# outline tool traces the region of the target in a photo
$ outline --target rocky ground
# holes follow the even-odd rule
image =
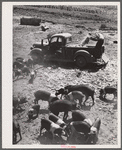
[[[99,89],[105,86],[110,85],[116,86],[118,82],[117,69],[117,53],[118,49],[117,48],[117,44],[113,43],[113,41],[117,40],[117,30],[101,30],[105,38],[105,54],[109,57],[109,62],[107,66],[104,70],[99,69],[98,71],[94,71],[85,69],[82,70],[78,68],[73,64],[61,64],[49,62],[47,63],[42,63],[33,67],[37,70],[37,76],[32,84],[28,83],[30,77],[24,77],[26,78],[19,77],[19,79],[13,82],[13,94],[16,95],[20,94],[27,97],[27,102],[22,104],[21,103],[22,111],[15,112],[14,117],[19,121],[21,128],[22,136],[22,140],[16,144],[51,144],[51,138],[49,134],[47,139],[46,136],[41,137],[39,136],[40,130],[40,125],[41,127],[40,121],[42,117],[48,117],[49,110],[48,109],[48,102],[40,100],[39,102],[40,106],[40,110],[39,117],[34,120],[30,122],[28,121],[27,112],[33,103],[34,97],[33,93],[40,89],[46,90],[52,93],[55,93],[55,89],[58,89],[68,84],[89,84],[90,87],[94,88],[96,92],[95,95],[95,105],[92,107],[84,107],[81,111],[86,115],[93,121],[96,117],[100,117],[102,122],[101,121],[101,126],[99,135],[99,139],[96,145],[114,145],[118,144],[117,141],[118,136],[117,135],[118,130],[117,126],[118,113],[116,99],[114,103],[102,101],[99,97]],[[75,23],[72,23],[72,18],[66,17],[68,16],[58,17],[54,14],[50,17],[49,13],[47,18],[47,13],[41,13],[40,17],[42,17],[44,21],[40,24],[46,24],[50,29],[44,32],[43,33],[40,26],[36,26],[20,25],[20,18],[24,16],[24,17],[28,16],[32,17],[37,15],[37,13],[39,17],[39,12],[35,13],[32,9],[30,14],[26,10],[20,9],[15,9],[13,15],[13,61],[17,57],[22,57],[26,59],[29,58],[30,47],[31,47],[33,43],[38,42],[42,39],[46,37],[48,33],[53,32],[59,32],[59,31],[72,33],[75,41],[81,41],[88,31],[100,27],[100,22],[85,20],[87,24],[83,23],[80,27],[76,26],[76,22],[81,25],[76,18]],[[69,113],[68,119],[72,118],[71,117],[71,113]],[[65,140],[59,142],[61,143],[66,144]],[[111,99],[112,95],[107,97]],[[60,116],[62,117],[62,113]]]

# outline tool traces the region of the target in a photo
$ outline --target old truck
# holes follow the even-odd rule
[[[105,59],[103,58],[102,58],[104,51],[104,45],[100,50],[96,49],[95,50],[95,46],[91,46],[83,47],[78,45],[74,45],[72,41],[72,35],[69,33],[59,33],[53,35],[49,37],[51,38],[43,39],[40,43],[36,43],[31,47],[31,51],[30,54],[33,59],[33,60],[38,61],[43,60],[66,62],[75,62],[77,66],[81,68],[85,66],[86,64],[96,62],[97,59]]]

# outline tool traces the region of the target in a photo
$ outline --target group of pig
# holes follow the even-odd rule
[[[13,63],[13,75],[14,79],[18,79],[18,77],[23,76],[24,77],[25,76],[29,76],[30,73],[30,76],[29,83],[33,83],[34,78],[36,77],[37,71],[33,69],[34,64],[33,59],[29,58],[30,59],[26,60],[21,57],[17,57],[15,61]]]
[[[90,96],[92,100],[92,107],[95,103],[94,98],[95,90],[90,87],[87,85],[82,84],[80,85],[69,85],[56,91],[55,95],[52,95],[49,91],[39,90],[33,93],[35,98],[34,101],[35,104],[29,109],[28,114],[28,118],[29,120],[37,118],[39,114],[40,109],[40,105],[38,103],[39,100],[49,101],[49,106],[48,108],[50,112],[49,115],[49,119],[43,118],[42,117],[40,122],[41,124],[40,133],[40,137],[42,134],[42,130],[45,129],[52,134],[52,143],[53,143],[56,136],[57,136],[62,139],[62,136],[66,136],[67,140],[68,141],[65,142],[70,143],[72,139],[77,143],[77,141],[78,137],[83,136],[84,138],[84,144],[93,143],[95,144],[98,138],[98,134],[100,129],[101,122],[101,118],[95,118],[95,120],[92,124],[91,120],[84,115],[81,110],[82,106],[86,104],[86,103]],[[17,137],[17,133],[19,133],[20,135],[20,139],[22,138],[19,124],[18,124],[16,120],[13,120],[13,143],[16,143]],[[102,96],[105,98],[107,93],[116,95],[117,91],[118,90],[112,87],[104,87],[106,88],[100,90],[100,96]],[[14,64],[15,73],[18,69],[19,65],[24,64],[23,63],[23,59],[21,64],[19,59],[19,61],[17,60]],[[69,111],[73,112],[72,113],[72,117],[70,122],[66,124],[67,120]],[[62,119],[58,116],[60,112],[63,112],[64,114]],[[25,65],[23,67],[19,68],[23,72],[23,68],[29,66]],[[20,63],[17,67],[18,62]],[[58,96],[61,95],[60,97]]]
[[[83,142],[81,140],[79,143],[78,139],[82,136],[85,138],[83,140],[84,144],[89,144],[93,143],[94,144],[96,143],[98,139],[98,135],[101,123],[101,119],[100,118],[96,118],[94,122],[93,122],[82,113],[81,110],[72,110],[72,117],[68,123],[67,123],[59,117],[50,111],[48,119],[46,118],[41,118],[40,122],[41,124],[40,132],[40,136],[44,135],[43,134],[42,130],[45,129],[46,129],[46,131],[52,134],[52,141],[51,141],[54,145],[57,135],[59,138],[59,143],[61,138],[62,140],[62,136],[65,136],[66,138],[65,144],[72,143],[76,144]],[[35,104],[29,111],[28,114],[29,120],[36,118],[39,114],[40,106],[39,104]],[[22,138],[19,122],[18,124],[16,120],[14,120],[13,123],[13,142],[15,143],[17,139],[17,133],[19,133],[20,137],[20,141]],[[33,114],[34,110],[36,113],[36,115]],[[73,139],[73,143],[72,142],[72,138]]]
[[[49,101],[49,110],[51,114],[49,114],[49,119],[42,118],[41,120],[41,124],[40,135],[41,137],[42,132],[41,132],[44,127],[47,131],[51,132],[53,137],[52,139],[53,141],[56,134],[60,137],[63,135],[67,137],[67,140],[70,144],[71,139],[75,136],[77,136],[76,133],[84,135],[85,141],[85,143],[88,143],[89,139],[92,139],[95,143],[94,139],[98,136],[98,134],[100,127],[101,122],[100,118],[97,118],[93,124],[92,123],[80,110],[81,106],[85,104],[90,95],[92,98],[93,104],[91,105],[94,105],[94,95],[95,91],[91,88],[86,85],[80,84],[82,85],[70,85],[56,91],[55,95],[53,95],[49,92],[41,90],[39,90],[34,93],[34,98],[35,96],[34,102],[35,104],[30,108],[28,112],[28,116],[29,120],[36,118],[39,114],[40,106],[38,103],[39,100]],[[13,128],[14,126],[13,133],[14,137],[14,141],[16,141],[16,131],[20,134],[20,138],[22,137],[21,135],[19,124],[18,127],[19,129],[15,128],[16,124],[13,122],[14,123]],[[69,110],[70,111],[72,111],[72,120],[71,122],[67,124],[65,123],[67,119]],[[58,116],[60,112],[64,112],[64,114],[63,119],[59,118]],[[59,97],[60,93],[61,95],[60,99]],[[36,115],[33,113],[36,112]]]

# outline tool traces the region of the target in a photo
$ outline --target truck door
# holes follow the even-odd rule
[[[55,54],[55,52],[57,48],[57,43],[58,37],[53,37],[50,42],[49,49],[49,50],[51,54]]]

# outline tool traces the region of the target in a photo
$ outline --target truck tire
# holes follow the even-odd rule
[[[41,60],[40,56],[36,53],[33,53],[31,56],[34,62],[35,63],[39,63]]]
[[[42,61],[43,59],[43,57],[41,49],[36,48],[32,50],[29,55],[30,55],[34,62],[34,63],[38,63]]]
[[[75,59],[76,61],[76,65],[81,68],[85,66],[87,63],[85,57],[84,57],[80,55],[81,56],[77,56]]]

